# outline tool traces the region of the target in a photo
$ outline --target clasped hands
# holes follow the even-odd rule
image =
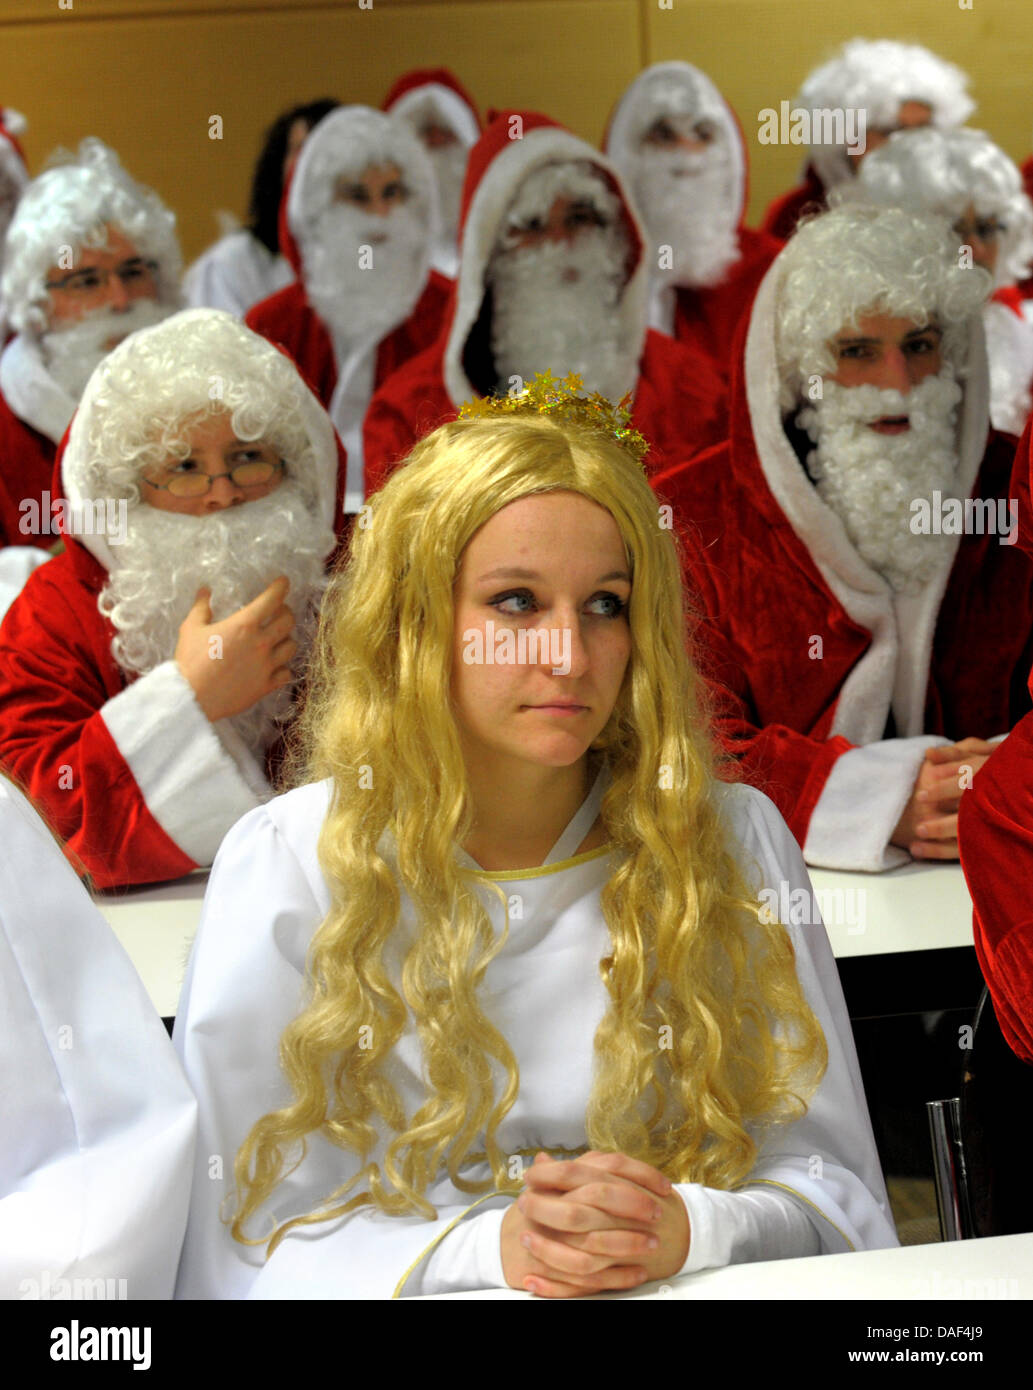
[[[966,738],[955,744],[932,747],[927,750],[912,793],[891,838],[892,843],[908,850],[916,859],[957,859],[959,855],[957,834],[958,810],[965,787],[1000,745],[977,738]]]
[[[660,1170],[623,1154],[592,1151],[571,1160],[557,1161],[540,1152],[525,1173],[526,1189],[507,1211],[502,1224],[501,1247],[503,1269],[508,1285],[546,1297],[567,1298],[608,1290],[633,1288],[647,1281],[672,1277],[685,1264],[690,1242],[690,1224],[684,1202]]]

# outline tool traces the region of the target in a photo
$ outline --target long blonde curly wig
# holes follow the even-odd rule
[[[277,1243],[295,1225],[321,1222],[368,1203],[388,1213],[436,1215],[425,1191],[444,1171],[459,1191],[515,1190],[496,1136],[521,1084],[514,1053],[479,1004],[478,986],[503,943],[456,852],[471,829],[471,803],[450,696],[456,578],[466,545],[495,512],[528,495],[565,489],[608,509],[624,540],[633,582],[628,612],[632,651],[616,705],[595,747],[611,775],[601,810],[615,865],[601,897],[612,948],[599,965],[611,1004],[596,1033],[594,1083],[584,1122],[591,1147],[640,1157],[674,1179],[729,1189],[746,1180],[765,1126],[798,1118],[827,1064],[824,1037],[796,978],[792,945],[782,925],[765,923],[728,843],[713,795],[714,757],[699,679],[687,655],[686,610],[676,544],[639,464],[615,441],[579,423],[545,416],[512,416],[447,423],[425,438],[372,502],[326,597],[300,742],[303,780],[332,780],[331,804],[319,840],[319,859],[333,903],[308,952],[309,1003],[280,1039],[281,1062],[296,1099],[258,1120],[236,1158],[237,1206],[231,1230],[242,1243]],[[306,1136],[317,1133],[360,1159],[355,1176],[265,1237],[248,1237],[243,1228],[304,1155]],[[409,1115],[389,1077],[389,1054],[409,1024],[417,1031],[424,1061],[427,1099]],[[420,924],[398,972],[385,963],[405,892]],[[492,1178],[476,1183],[463,1176],[476,1154],[490,1163]],[[370,1156],[385,1135],[382,1164]]]

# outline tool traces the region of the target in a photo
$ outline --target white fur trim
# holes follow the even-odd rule
[[[850,541],[840,518],[821,498],[800,463],[784,431],[779,406],[779,379],[775,351],[775,307],[780,273],[780,255],[766,274],[754,304],[746,345],[746,388],[755,446],[769,488],[836,599],[851,619],[871,633],[871,645],[844,682],[836,708],[832,732],[863,746],[881,740],[891,708],[902,738],[921,734],[932,643],[940,606],[961,537],[954,536],[944,547],[940,566],[918,596],[895,596],[889,584],[867,564]],[[972,492],[986,447],[988,387],[984,337],[979,317],[972,320],[966,381],[956,437],[959,462],[958,495],[968,497]]]
[[[557,127],[536,127],[503,149],[487,168],[473,196],[463,232],[454,316],[444,356],[444,384],[455,408],[478,395],[462,367],[462,355],[468,336],[479,314],[484,297],[487,266],[514,193],[528,175],[549,163],[586,160],[609,175],[619,192],[642,248],[645,244],[645,232],[614,164],[583,140]],[[637,361],[641,357],[647,332],[648,266],[640,250],[638,261],[622,294],[617,315],[623,354]]]
[[[22,420],[55,443],[59,444],[76,408],[76,402],[51,375],[44,364],[37,342],[23,334],[17,334],[7,345],[0,356],[0,390],[11,409]]]
[[[735,225],[740,223],[744,212],[746,172],[746,158],[741,131],[733,112],[712,80],[701,70],[683,61],[677,60],[654,64],[640,73],[623,94],[614,113],[607,136],[606,153],[625,176],[629,175],[638,155],[634,126],[639,124],[643,110],[651,110],[653,115],[663,114],[663,110],[647,92],[661,78],[680,79],[698,99],[698,115],[714,120],[725,133],[734,168],[736,195]]]
[[[394,116],[406,119],[410,110],[421,105],[426,99],[431,99],[439,112],[458,138],[470,149],[480,136],[480,129],[475,114],[463,99],[452,89],[440,83],[430,82],[410,89],[397,99],[387,110]]]
[[[363,424],[374,391],[377,357],[379,342],[361,344],[344,355],[339,344],[335,340],[334,348],[339,378],[329,405],[329,414],[345,448],[347,457],[344,509],[346,514],[358,514],[364,501],[364,469]]]
[[[244,775],[239,759],[245,750],[238,742],[232,755],[199,706],[192,689],[173,660],[157,667],[104,704],[100,713],[118,749],[133,774],[151,815],[182,852],[201,865],[210,865],[225,834],[239,818],[272,796],[272,787],[262,777],[264,792],[257,794],[256,764]]]
[[[1030,412],[1031,402],[1030,388],[1033,381],[1033,325],[1000,302],[990,301],[983,310],[990,375],[990,416],[994,428],[1018,435],[1022,434]]]
[[[913,791],[927,748],[945,745],[950,741],[937,735],[877,741],[848,751],[836,760],[811,817],[803,850],[807,864],[817,867],[847,871],[880,872],[911,861],[908,852],[888,842]]]

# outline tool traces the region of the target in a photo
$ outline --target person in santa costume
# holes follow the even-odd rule
[[[250,310],[245,319],[250,327],[287,350],[326,408],[348,452],[345,512],[355,515],[363,505],[363,421],[375,388],[438,336],[448,296],[448,281],[430,268],[431,247],[436,235],[437,207],[434,174],[422,145],[404,121],[364,106],[344,106],[324,118],[304,143],[284,194],[282,244],[300,278]]]
[[[306,136],[317,123],[340,104],[333,99],[324,99],[296,106],[281,114],[268,130],[253,174],[248,221],[244,228],[236,225],[203,253],[185,272],[183,283],[185,300],[192,307],[216,307],[243,317],[252,306],[290,284],[296,276],[293,267],[279,249],[279,211],[284,187],[290,170]],[[217,214],[220,219],[230,220],[230,214]]]
[[[0,545],[35,546],[47,551],[54,543],[48,527],[33,528],[32,517],[40,515],[53,473],[55,453],[92,371],[111,348],[137,329],[159,322],[179,307],[181,262],[173,215],[153,192],[130,179],[114,152],[95,139],[83,140],[77,156],[45,171],[28,186],[19,203],[7,235],[2,291],[15,335],[0,354]]]
[[[700,631],[725,745],[740,758],[743,775],[774,798],[812,865],[874,872],[919,857],[956,858],[956,802],[995,746],[1030,706],[1024,678],[1033,658],[1033,562],[1016,547],[1017,508],[1008,491],[1015,441],[988,429],[988,387],[981,314],[990,276],[956,265],[956,237],[941,220],[893,208],[845,205],[804,224],[773,265],[756,298],[733,391],[731,437],[725,445],[658,477],[654,486],[685,526],[685,561],[702,608]]]
[[[270,773],[323,588],[325,559],[332,550],[338,455],[332,425],[288,358],[226,313],[192,309],[133,336],[105,359],[88,384],[57,465],[63,494],[65,551],[33,574],[0,626],[0,764],[21,781],[100,887],[171,879],[209,863],[233,821],[272,795]]]
[[[1023,188],[1019,169],[985,133],[968,129],[944,131],[928,128],[908,133],[899,132],[864,161],[846,196],[938,214],[950,220],[960,242],[952,257],[957,262],[968,248],[968,260],[986,269],[993,278],[993,292],[983,311],[990,376],[990,417],[993,427],[1019,436],[1030,414],[1033,371],[1033,326],[1024,319],[1017,281],[1027,277],[1033,258],[1033,205]]]
[[[587,390],[616,401],[633,393],[631,424],[650,442],[650,468],[688,456],[722,438],[726,423],[725,383],[708,355],[648,328],[649,267],[640,219],[613,163],[585,142],[539,113],[502,112],[496,115],[471,153],[463,199],[462,257],[448,318],[437,342],[390,378],[374,397],[365,424],[366,486],[372,493],[426,432],[456,415],[466,400],[519,390],[539,372],[580,375]]]
[[[835,56],[809,74],[794,102],[792,110],[857,112],[864,114],[864,149],[852,154],[844,144],[813,143],[801,184],[772,202],[765,215],[762,229],[783,240],[792,235],[802,215],[824,209],[828,192],[851,179],[864,156],[884,143],[893,132],[933,124],[944,129],[961,126],[976,108],[967,91],[968,77],[964,72],[921,46],[883,39],[875,40],[856,38],[845,43]]]
[[[19,138],[26,128],[27,122],[20,113],[11,108],[0,107],[0,271],[2,271],[4,248],[7,232],[17,204],[29,181],[29,177],[23,151]],[[7,316],[2,294],[0,294],[0,343],[5,342],[8,335]]]
[[[164,1299],[171,1297],[190,1196],[190,1166],[195,1146],[197,1106],[165,1030],[132,963],[29,800],[0,775],[0,1070],[3,1076],[4,1131],[0,1152],[0,1298],[5,1300]]]
[[[481,134],[481,122],[473,99],[454,75],[447,68],[413,70],[402,75],[392,86],[383,102],[383,109],[408,122],[424,145],[435,173],[440,218],[437,237],[432,247],[431,263],[434,269],[449,278],[455,278],[459,264],[458,233],[462,192],[469,152]]]
[[[650,241],[649,259],[653,269],[649,317],[650,326],[707,351],[723,367],[729,357],[737,325],[781,244],[775,237],[743,226],[747,194],[747,154],[737,118],[705,73],[682,61],[655,64],[637,77],[620,100],[607,131],[606,152],[620,170],[642,216]]]

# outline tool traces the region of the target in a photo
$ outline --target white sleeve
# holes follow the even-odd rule
[[[437,1219],[389,1216],[370,1206],[331,1221],[293,1229],[267,1262],[263,1246],[237,1243],[220,1217],[222,1202],[232,1211],[234,1158],[255,1121],[294,1098],[279,1067],[278,1046],[282,1031],[304,1006],[305,958],[311,938],[330,906],[315,857],[316,838],[326,806],[323,799],[304,837],[311,851],[304,851],[275,824],[286,797],[248,815],[224,840],[213,869],[176,1022],[174,1041],[200,1105],[200,1127],[190,1214],[177,1285],[177,1297],[281,1299],[384,1297],[485,1287],[484,1280],[501,1272],[501,1254],[490,1249],[502,1217],[486,1207],[503,1207],[509,1199],[494,1193],[475,1201],[457,1192],[453,1202],[437,1205]],[[263,1231],[289,1217],[304,1214],[356,1171],[356,1158],[313,1133],[304,1160],[276,1188],[250,1230]],[[486,1213],[469,1242],[458,1226],[474,1213]],[[429,1275],[422,1266],[442,1246]]]
[[[188,1209],[197,1107],[165,1031],[132,964],[26,798],[0,778],[0,1109],[4,1131],[0,1152],[0,1299],[100,1298],[169,1299]]]
[[[258,765],[238,739],[231,745],[204,714],[190,685],[173,660],[158,666],[105,703],[99,712],[117,748],[130,769],[151,815],[169,838],[198,865],[210,864],[225,834],[236,821],[272,795],[272,789]]]
[[[837,759],[811,816],[803,849],[806,862],[816,867],[853,871],[879,872],[911,861],[906,850],[890,844],[890,838],[912,793],[927,748],[950,744],[950,740],[937,735],[885,740],[851,749]]]
[[[239,287],[225,270],[225,240],[216,243],[200,256],[186,271],[183,278],[183,291],[187,306],[191,308],[209,308],[220,309],[242,318],[250,306],[250,302],[245,303]]]
[[[743,1188],[729,1193],[691,1184],[680,1187],[699,1247],[691,1250],[683,1271],[745,1260],[890,1247],[897,1243],[838,973],[800,850],[774,805],[756,790],[739,785],[725,791],[736,812],[734,835],[743,863],[761,891],[767,889],[776,902],[811,903],[810,925],[785,924],[796,954],[797,973],[806,998],[824,1032],[828,1051],[828,1068],[802,1119],[772,1129]],[[789,1204],[808,1220],[814,1234],[809,1238]],[[757,1201],[762,1194],[779,1201]]]

